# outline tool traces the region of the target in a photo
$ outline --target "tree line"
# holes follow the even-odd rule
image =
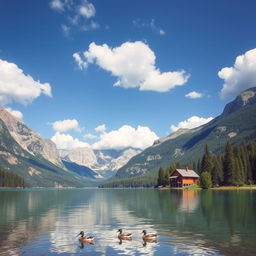
[[[215,155],[211,153],[207,145],[205,145],[205,149],[202,158],[190,165],[188,169],[192,169],[200,175],[200,185],[204,188],[209,188],[213,186],[241,186],[245,185],[256,184],[256,141],[252,141],[245,144],[243,144],[232,146],[229,140],[226,145],[224,153]],[[169,177],[176,168],[180,168],[180,163],[173,163],[167,168],[160,167],[158,173],[157,186],[165,186],[169,185]]]
[[[176,163],[172,163],[166,168],[160,167],[158,173],[157,186],[166,186],[170,185],[170,181],[169,178],[172,173],[175,169],[179,169],[180,167],[180,163],[178,162],[174,162]]]
[[[25,180],[20,176],[9,171],[5,170],[1,168],[0,169],[0,187],[20,187],[25,188],[26,186]]]
[[[196,170],[200,174],[202,186],[206,188],[214,186],[238,186],[254,184],[256,183],[256,141],[252,141],[248,143],[232,146],[230,142],[228,141],[225,148],[225,153],[216,155],[211,154],[206,144],[205,151],[201,161],[199,160],[197,166],[195,163],[192,165],[196,167],[195,171]]]
[[[149,174],[141,176],[137,176],[130,178],[120,179],[116,179],[109,181],[104,182],[103,184],[99,185],[99,188],[119,188],[126,187],[131,188],[142,187],[146,188],[153,187],[156,185],[156,175],[153,173],[149,173]]]
[[[252,184],[256,184],[256,141],[252,141],[245,144],[245,143],[238,145],[233,145],[228,141],[226,145],[224,153],[220,154],[212,154],[206,144],[203,156],[189,165],[185,165],[190,169],[192,169],[200,175],[200,185],[204,188],[208,188],[214,186],[239,186]],[[181,168],[180,162],[176,162],[164,167],[160,167],[157,173],[148,173],[146,175],[123,179],[117,179],[105,182],[98,187],[102,188],[109,187],[119,188],[117,187],[142,187],[165,186],[169,186],[169,177],[175,169]]]

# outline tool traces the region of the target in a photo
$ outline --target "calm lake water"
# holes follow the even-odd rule
[[[172,255],[256,255],[256,191],[159,191],[151,189],[119,189],[115,190],[107,189],[90,189],[36,190],[31,189],[20,191],[16,190],[0,191],[0,255],[26,255],[30,256],[37,255],[89,255],[93,256],[104,255],[161,255],[165,256]],[[81,246],[76,236],[82,229],[86,234],[95,236],[95,245],[87,245]],[[157,243],[143,243],[140,232],[145,229],[149,232],[157,232],[159,236]],[[120,243],[116,232],[119,227],[133,233],[133,240]]]

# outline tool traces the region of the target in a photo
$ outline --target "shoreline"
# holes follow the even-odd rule
[[[244,186],[223,186],[211,188],[209,189],[213,190],[256,190],[256,185],[246,185]]]
[[[54,189],[58,190],[73,189],[82,189],[95,188],[99,188],[97,187],[79,187],[81,188],[75,187],[58,187],[60,188],[54,187],[25,187],[27,188],[19,187],[0,187],[0,190],[21,190],[36,189],[40,190],[41,189]],[[222,190],[256,190],[256,185],[246,185],[244,186],[222,186],[209,188],[209,190],[217,190],[215,191]],[[183,191],[192,190],[205,190],[199,186],[183,187],[171,187],[167,186],[167,187],[154,188],[161,191],[162,190],[185,190]],[[121,188],[106,188],[109,189],[136,189],[141,188],[146,189],[148,188],[140,187],[136,187],[132,188],[128,187],[123,187]]]
[[[246,185],[244,186],[222,186],[209,188],[209,190],[217,190],[215,191],[222,190],[256,190],[256,185]],[[193,186],[189,187],[166,187],[156,188],[159,190],[185,190],[183,191],[192,190],[204,190],[204,189],[198,186]]]

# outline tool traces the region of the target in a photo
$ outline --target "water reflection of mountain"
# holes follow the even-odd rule
[[[188,240],[193,244],[199,240],[204,242],[204,246],[216,248],[225,255],[231,255],[238,254],[243,256],[246,250],[246,255],[255,255],[256,251],[255,245],[256,233],[256,221],[255,217],[256,209],[256,193],[253,191],[210,191],[165,191],[141,190],[140,193],[132,192],[125,195],[125,191],[115,195],[119,197],[120,203],[130,211],[134,215],[139,218],[147,219],[160,233],[171,237],[176,236],[178,240],[181,237]],[[127,200],[123,199],[127,196]]]
[[[57,217],[61,214],[65,214],[65,207],[77,207],[77,205],[86,205],[90,199],[91,192],[88,190],[87,196],[82,199],[77,197],[77,191],[71,190],[63,190],[60,194],[58,190],[28,190],[26,191],[1,191],[0,194],[0,240],[0,248],[13,255],[13,251],[19,251],[19,248],[26,244],[29,241],[34,241],[40,236],[48,235],[50,231],[55,229]]]
[[[143,246],[139,232],[135,233],[135,240],[130,243],[119,244],[116,232],[117,228],[122,227],[127,230],[137,222],[137,218],[126,211],[123,211],[123,207],[114,200],[113,191],[107,190],[104,191],[100,190],[84,189],[86,190],[52,190],[10,191],[0,192],[0,228],[0,255],[41,255],[53,255],[65,253],[74,253],[83,255],[85,251],[91,255],[117,255],[117,254],[130,255],[154,255],[154,245]],[[83,248],[79,248],[78,238],[74,236],[81,230],[88,232],[96,237],[96,245]]]
[[[149,189],[123,190],[108,190],[86,189],[84,190],[47,190],[37,191],[33,190],[20,192],[14,191],[0,192],[0,254],[4,251],[6,255],[17,255],[21,253],[25,255],[38,255],[37,250],[40,250],[40,255],[72,254],[81,255],[88,254],[93,256],[100,255],[168,255],[184,251],[184,255],[204,255],[218,251],[225,255],[239,254],[244,255],[255,255],[255,244],[256,220],[254,214],[256,210],[256,196],[254,192],[242,191],[204,191],[200,192],[194,191],[158,191]],[[75,235],[82,230],[96,237],[95,247],[86,245],[84,249],[80,249]],[[143,245],[140,233],[144,229],[151,231],[157,231],[160,235],[160,243]],[[116,236],[116,230],[121,227],[128,231],[132,231],[134,235],[133,241],[120,244]]]

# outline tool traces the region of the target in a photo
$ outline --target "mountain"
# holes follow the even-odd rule
[[[236,111],[245,107],[247,107],[256,103],[256,87],[244,91],[237,96],[235,100],[225,106],[222,116],[224,116],[232,113]]]
[[[93,169],[92,167],[94,166],[97,161],[96,157],[93,150],[90,148],[85,147],[83,148],[78,148],[71,150],[59,150],[59,152],[61,159],[67,162],[72,162],[78,164],[78,165],[87,167]]]
[[[11,135],[22,148],[31,154],[35,156],[39,156],[44,158],[56,165],[63,166],[57,149],[54,143],[49,139],[44,139],[37,133],[29,128],[19,119],[10,114],[6,109],[0,107],[0,119],[4,122],[8,129]]]
[[[128,163],[119,169],[116,174],[116,178],[127,178],[141,175],[156,171],[162,166],[166,166],[172,162],[179,162],[183,165],[188,165],[199,159],[203,154],[205,144],[207,144],[212,153],[222,153],[226,143],[229,139],[233,143],[241,143],[256,138],[256,88],[251,88],[239,94],[234,101],[226,105],[222,114],[206,124],[193,129],[181,129],[164,138],[158,139],[152,146],[130,159]]]
[[[71,150],[59,150],[61,158],[66,162],[70,162],[78,164],[78,165],[87,167],[99,173],[105,177],[107,171],[107,175],[112,174],[128,162],[132,157],[141,152],[141,149],[128,148],[121,150],[92,150],[94,149],[83,147],[85,148],[78,148]]]
[[[67,162],[63,160],[64,161],[62,161],[65,167],[69,170],[76,173],[81,176],[84,177],[92,179],[98,179],[103,177],[96,172],[87,167],[79,165],[75,163],[71,162]]]
[[[20,120],[11,115],[8,111],[3,108],[0,108],[0,166],[5,169],[13,173],[20,175],[30,186],[37,187],[57,187],[66,186],[81,187],[86,185],[89,181],[76,173],[65,168],[59,156],[59,154],[54,143],[49,140],[43,139],[40,135],[29,128]]]

